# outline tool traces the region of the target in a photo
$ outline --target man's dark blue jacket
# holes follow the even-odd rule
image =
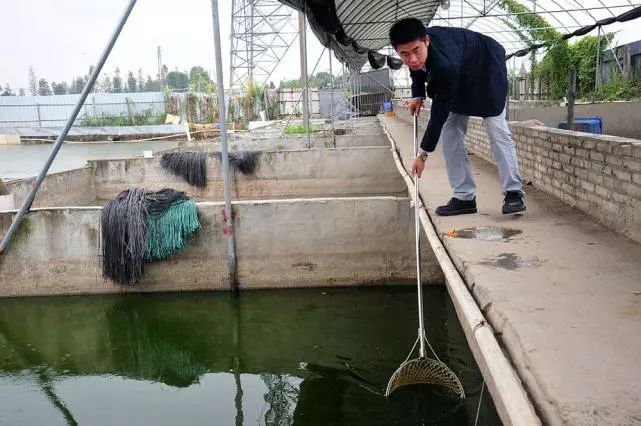
[[[439,139],[441,131],[450,111],[469,116],[491,117],[500,115],[506,106],[508,83],[504,48],[494,39],[466,29],[445,27],[430,27],[426,29],[429,37],[428,55],[425,66],[425,71],[411,71],[412,85],[412,97],[425,97],[427,84],[427,94],[432,100],[430,118],[427,129],[421,143],[421,148],[428,152],[434,151]]]

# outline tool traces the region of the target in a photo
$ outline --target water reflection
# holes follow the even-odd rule
[[[15,299],[0,299],[0,424],[39,424],[46,412],[49,424],[261,424],[270,425],[387,424],[466,424],[475,416],[481,379],[443,288],[425,289],[428,337],[441,357],[459,375],[469,396],[463,403],[446,397],[436,389],[405,390],[390,400],[383,398],[384,387],[415,338],[415,294],[412,287],[391,289],[299,290],[242,293],[239,298],[224,294],[148,295]],[[490,398],[485,395],[480,424],[499,424]]]

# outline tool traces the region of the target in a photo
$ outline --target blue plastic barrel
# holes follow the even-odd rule
[[[384,102],[383,104],[384,112],[392,112],[393,108],[392,107],[392,102]]]
[[[603,134],[602,119],[597,116],[593,117],[581,117],[575,118],[574,123],[574,130],[577,131],[598,134]],[[568,130],[567,121],[563,121],[559,124],[559,128]]]

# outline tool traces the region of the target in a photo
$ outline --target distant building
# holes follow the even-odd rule
[[[641,79],[641,40],[620,46],[616,48],[617,56],[619,63],[623,70],[623,74],[626,79]],[[605,83],[610,82],[615,72],[619,72],[619,66],[616,61],[612,50],[606,50],[603,55],[603,59],[601,63],[601,69],[602,81]]]

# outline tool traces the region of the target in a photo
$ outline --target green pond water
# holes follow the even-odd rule
[[[459,376],[468,396],[465,401],[451,399],[443,390],[428,386],[403,388],[387,400],[383,395],[389,377],[406,356],[416,338],[416,292],[414,286],[337,289],[315,289],[242,292],[238,297],[225,293],[155,294],[6,299],[0,300],[0,425],[429,425],[474,425],[482,380],[444,287],[425,287],[425,308],[428,338],[443,361]],[[501,424],[488,393],[484,391],[478,425]]]

